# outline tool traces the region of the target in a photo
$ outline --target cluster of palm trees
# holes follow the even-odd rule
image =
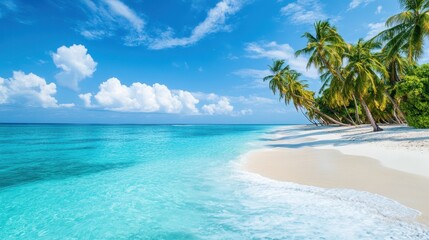
[[[323,85],[317,97],[314,92],[310,91],[305,81],[300,79],[302,75],[291,68],[282,60],[275,60],[270,68],[271,74],[262,80],[269,81],[270,89],[288,104],[292,102],[297,110],[301,111],[309,121],[315,124],[329,124],[352,125],[370,123],[375,131],[383,131],[376,123],[406,123],[406,117],[400,108],[401,98],[396,95],[395,86],[405,75],[409,67],[414,66],[421,57],[423,53],[425,39],[429,34],[429,0],[398,0],[403,11],[389,18],[386,23],[387,28],[372,39],[368,40],[361,39],[355,44],[346,43],[335,27],[326,21],[319,21],[314,24],[314,33],[305,32],[303,36],[307,41],[307,45],[302,49],[297,51],[296,56],[305,55],[309,57],[307,68],[314,67],[319,71]]]

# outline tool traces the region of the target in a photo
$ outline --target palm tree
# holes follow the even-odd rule
[[[303,37],[307,39],[307,46],[300,50],[296,51],[295,55],[298,56],[303,54],[310,55],[307,65],[309,69],[312,65],[320,71],[323,75],[326,69],[332,76],[332,78],[325,78],[330,80],[330,82],[325,81],[323,85],[327,86],[330,84],[336,84],[331,81],[338,81],[345,82],[341,69],[343,62],[344,53],[349,47],[337,31],[335,27],[331,26],[329,22],[325,21],[319,21],[314,24],[315,35],[308,32],[304,33]],[[350,96],[354,101],[356,110],[356,121],[360,123],[358,112],[358,106],[353,92]]]
[[[424,41],[425,37],[429,36],[429,0],[399,0],[400,5],[403,10],[404,11],[389,18],[386,22],[387,29],[376,36],[376,38],[387,42],[385,48],[388,49],[388,54],[392,56],[403,51],[410,62],[415,62],[422,56],[424,48]]]
[[[277,92],[278,90],[279,92],[279,99],[280,101],[283,97],[284,91],[283,92],[284,80],[285,82],[284,76],[285,72],[289,71],[290,69],[289,65],[284,66],[285,61],[283,60],[273,60],[273,62],[272,66],[268,66],[271,73],[271,75],[269,75],[263,78],[263,82],[269,80],[269,87],[272,91],[275,96]]]
[[[283,68],[284,60],[277,60],[273,62],[273,66],[269,66],[270,70],[272,73],[271,75],[267,76],[262,80],[266,81],[269,80],[269,86],[275,95],[279,91],[279,97],[284,100],[286,105],[287,105],[292,101],[296,109],[304,109],[311,114],[310,116],[315,114],[331,122],[341,125],[347,125],[342,123],[323,113],[316,107],[314,97],[314,92],[308,90],[308,84],[305,83],[305,81],[299,80],[301,74],[292,69],[287,65]],[[311,122],[311,117],[309,117],[305,113],[305,115]]]
[[[326,69],[333,74],[341,78],[340,74],[339,69],[342,63],[342,54],[346,48],[346,44],[340,35],[336,31],[335,27],[331,26],[329,22],[325,21],[319,21],[314,24],[315,31],[315,35],[308,32],[306,32],[301,36],[307,39],[307,46],[300,50],[296,51],[295,55],[298,56],[303,54],[310,55],[309,60],[307,64],[307,68],[310,68],[312,65],[318,69],[320,73],[323,73]]]
[[[374,96],[377,96],[377,92],[382,85],[380,83],[380,76],[387,76],[387,72],[384,66],[376,56],[372,52],[372,50],[381,46],[380,44],[372,41],[365,42],[364,40],[360,39],[356,45],[352,46],[345,54],[348,59],[348,63],[344,70],[347,72],[345,86],[351,89],[359,100],[364,110],[366,115],[372,126],[374,131],[382,131],[375,121],[366,101],[368,98],[374,100]]]
[[[284,66],[284,60],[273,60],[273,62],[272,66],[268,66],[270,70],[271,74],[263,78],[263,82],[269,80],[269,87],[272,91],[275,96],[278,90],[279,94],[279,100],[283,99],[284,98],[285,99],[285,103],[288,104],[290,100],[290,97],[285,97],[285,94],[288,92],[284,89],[286,85],[285,80],[285,76],[290,70],[291,72],[289,65]],[[306,113],[302,111],[302,107],[300,105],[299,101],[294,102],[295,108],[301,110],[302,114],[306,117],[308,121],[316,125],[318,124],[311,119]]]
[[[386,68],[389,76],[385,79],[385,83],[386,87],[385,90],[385,94],[393,106],[393,114],[397,122],[401,124],[405,121],[405,117],[399,106],[399,104],[394,98],[394,87],[396,83],[400,82],[402,77],[405,73],[405,69],[409,66],[408,62],[402,57],[400,53],[391,54],[385,47],[379,55],[382,62]]]
[[[353,125],[357,125],[356,123],[350,115],[350,112],[347,106],[351,105],[350,104],[351,96],[351,91],[346,92],[347,88],[344,87],[344,82],[334,78],[337,78],[329,72],[327,72],[320,76],[324,84],[323,84],[319,92],[321,95],[318,99],[317,104],[321,107],[325,106],[329,111],[334,112],[341,112],[340,116],[348,122]],[[345,116],[342,114],[345,109]]]

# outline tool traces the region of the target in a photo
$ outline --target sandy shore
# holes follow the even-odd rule
[[[392,199],[404,205],[417,210],[422,213],[417,220],[429,226],[429,130],[417,130],[402,126],[394,126],[384,127],[386,131],[379,133],[372,133],[370,127],[330,127],[294,126],[292,127],[283,127],[268,134],[263,138],[266,148],[251,152],[247,155],[242,167],[249,171],[273,179],[326,188],[346,188],[375,193]]]

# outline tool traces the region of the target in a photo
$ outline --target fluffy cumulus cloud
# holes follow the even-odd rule
[[[199,101],[189,92],[181,90],[171,91],[167,86],[160,84],[148,85],[138,82],[134,83],[129,86],[123,85],[118,78],[111,78],[100,84],[98,93],[93,96],[97,106],[107,110],[125,112],[155,112],[174,113],[197,114],[198,112],[196,105]],[[91,94],[82,94],[78,97],[82,99],[87,107],[93,106]]]
[[[86,108],[99,109],[121,112],[161,113],[193,115],[226,115],[235,117],[252,114],[254,112],[248,106],[255,105],[255,101],[262,103],[267,99],[260,98],[230,97],[222,96],[212,93],[207,93],[197,92],[193,93],[182,90],[170,90],[167,86],[156,83],[152,85],[148,85],[144,83],[138,82],[133,83],[129,86],[122,84],[120,80],[116,78],[111,78],[100,84],[98,92],[94,94],[90,93],[80,94],[79,96]],[[239,110],[235,110],[232,102],[243,105]]]
[[[88,77],[91,77],[96,70],[97,63],[93,59],[90,54],[88,54],[85,46],[81,45],[75,45],[75,44],[69,47],[63,46],[58,48],[56,52],[52,54],[53,61],[57,68],[61,69],[61,72],[56,75],[56,78],[60,84],[66,87],[70,88],[74,90],[78,90],[78,85],[80,81]]]
[[[32,73],[26,74],[21,71],[14,71],[12,77],[8,79],[0,78],[0,104],[9,104],[18,105],[47,108],[54,107],[70,107],[75,105],[73,104],[59,104],[54,96],[52,96],[56,94],[56,85],[53,83],[48,83],[42,78]]]
[[[373,0],[352,0],[349,5],[349,10],[355,9],[356,8],[360,6],[361,5],[365,5],[370,4],[368,3],[375,1]]]
[[[255,106],[255,102],[251,100],[255,97],[246,97],[242,96],[236,97],[232,97],[220,96],[214,93],[208,93],[196,92],[192,94],[201,100],[207,102],[201,108],[201,113],[208,115],[225,115],[237,117],[238,116],[249,115],[253,114],[253,110],[248,107]],[[235,110],[234,104],[242,105],[240,110]]]
[[[203,112],[210,115],[231,115],[233,112],[234,108],[231,104],[229,99],[225,97],[221,97],[216,103],[208,104],[203,106],[202,109]]]
[[[223,30],[228,29],[228,26],[225,25],[226,19],[230,16],[236,13],[241,7],[243,3],[243,0],[223,0],[218,2],[214,8],[210,9],[205,20],[196,26],[192,31],[191,35],[187,37],[177,38],[172,36],[174,32],[170,29],[163,33],[161,38],[152,40],[149,47],[153,49],[159,49],[170,48],[180,46],[185,46],[193,44],[197,42],[209,34]]]
[[[0,104],[6,103],[8,99],[8,94],[7,87],[5,85],[6,80],[0,77]]]
[[[292,23],[297,24],[312,24],[316,21],[321,20],[325,20],[327,17],[323,10],[321,3],[317,0],[297,0],[297,1],[290,3],[285,6],[281,8],[282,15],[287,16]]]
[[[92,106],[91,101],[92,95],[91,93],[87,93],[85,94],[79,94],[78,97],[84,102],[84,106],[88,108],[91,108]]]
[[[264,44],[254,43],[248,43],[245,50],[248,52],[248,57],[253,58],[283,59],[289,64],[292,69],[296,70],[301,73],[306,77],[313,79],[319,78],[317,70],[313,68],[307,69],[307,65],[308,59],[303,56],[295,57],[295,50],[288,44],[279,44],[276,42],[272,42]]]

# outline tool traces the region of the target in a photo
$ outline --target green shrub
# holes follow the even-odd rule
[[[429,65],[427,64],[412,70],[414,72],[405,77],[402,81],[397,84],[396,88],[397,92],[397,96],[401,96],[401,102],[400,106],[406,117],[408,124],[413,127],[420,128],[429,128]]]

